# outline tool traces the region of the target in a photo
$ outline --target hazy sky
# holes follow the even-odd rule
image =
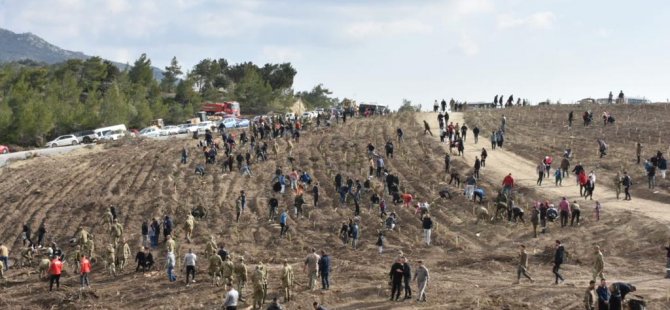
[[[665,101],[670,95],[670,0],[633,1],[613,0],[405,0],[320,0],[308,1],[286,0],[107,0],[0,0],[0,27],[17,32],[32,32],[60,47],[123,62],[132,62],[145,51],[157,67],[164,67],[174,55],[187,70],[203,58],[225,58],[232,63],[250,61],[257,63],[290,61],[298,71],[294,85],[297,90],[309,89],[321,82],[339,97],[352,97],[361,101],[374,101],[396,107],[406,98],[425,106],[440,98],[474,101],[491,100],[496,93],[526,98],[534,102],[550,99],[567,102],[587,97],[605,97],[610,90],[616,94],[621,88],[629,96],[640,96]]]

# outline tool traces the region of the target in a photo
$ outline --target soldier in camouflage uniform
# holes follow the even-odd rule
[[[92,261],[94,261],[95,258],[94,257],[95,245],[93,239],[94,238],[89,238],[84,245],[83,250],[84,248],[84,252],[88,258]]]
[[[75,236],[77,240],[77,244],[84,248],[89,238],[90,237],[88,232],[81,226],[79,226],[77,230],[77,232]]]
[[[118,253],[117,258],[117,262],[118,270],[121,271],[123,270],[131,255],[131,251],[129,246],[124,237],[123,243],[118,245],[116,253]]]
[[[71,257],[72,263],[74,266],[73,272],[74,274],[78,274],[80,269],[80,261],[82,256],[81,254],[82,252],[80,244],[79,246],[78,244],[75,248],[74,252],[73,252]]]
[[[284,260],[282,274],[281,283],[282,281],[282,288],[284,295],[284,302],[289,302],[291,299],[291,293],[290,293],[293,286],[294,278],[294,274],[292,268],[288,263],[288,260]]]
[[[245,288],[247,280],[247,268],[244,262],[244,257],[239,257],[238,262],[235,266],[235,276],[238,282],[238,287],[239,299],[243,301],[244,300],[243,295],[243,289]]]
[[[192,214],[188,214],[185,222],[184,227],[186,238],[188,243],[191,243],[191,238],[195,223],[195,219],[193,215]]]
[[[254,288],[253,293],[253,307],[256,309],[260,309],[262,308],[265,292],[265,284],[263,280],[263,272],[261,268],[261,265],[257,265],[254,271],[252,276],[253,288]]]
[[[112,225],[110,235],[111,233],[112,243],[114,247],[117,247],[119,242],[123,237],[123,226],[115,220],[114,220]]]
[[[209,241],[207,243],[205,247],[205,255],[208,257],[212,255],[217,253],[217,247],[215,238],[212,234],[211,237]]]
[[[212,278],[212,283],[217,286],[221,285],[220,284],[221,274],[221,270],[223,266],[223,261],[220,256],[215,253],[209,256],[209,263],[208,272],[209,274]]]
[[[221,268],[221,272],[224,284],[224,289],[226,290],[228,289],[227,284],[229,283],[233,283],[234,267],[234,265],[232,261],[232,254],[229,254],[223,262],[223,264]]]
[[[116,270],[115,265],[116,257],[115,248],[113,244],[108,244],[106,251],[107,256],[106,259],[106,268],[111,276],[116,276]]]

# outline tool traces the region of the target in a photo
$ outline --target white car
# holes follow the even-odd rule
[[[212,128],[215,127],[215,123],[210,121],[206,121],[204,122],[200,122],[197,126],[198,129],[197,130],[198,132],[204,134],[206,130],[208,130],[212,131]]]
[[[79,142],[76,136],[74,135],[62,135],[64,136],[60,136],[52,141],[48,142],[46,145],[49,147],[67,146],[72,145],[77,145]]]
[[[142,129],[140,132],[140,136],[142,137],[146,137],[155,138],[160,136],[162,131],[156,127],[149,127]]]
[[[305,112],[300,116],[304,119],[311,119],[315,117],[312,112]]]
[[[118,129],[116,130],[114,130],[106,131],[103,135],[101,139],[101,140],[114,141],[119,139],[120,138],[125,136],[127,131]]]
[[[162,130],[161,134],[164,135],[174,135],[179,134],[180,128],[180,127],[172,125],[167,125],[162,128]]]
[[[182,124],[180,125],[179,126],[179,131],[177,131],[181,134],[186,133],[192,133],[197,131],[198,129],[198,125],[196,124]]]
[[[234,118],[227,118],[223,120],[219,123],[224,125],[226,129],[232,128],[236,128],[237,126],[237,120]]]

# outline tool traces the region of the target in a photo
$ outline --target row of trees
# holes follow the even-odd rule
[[[290,63],[268,64],[260,67],[250,62],[231,65],[224,59],[204,59],[185,74],[175,57],[163,72],[163,80],[155,80],[151,60],[143,53],[132,65],[120,69],[117,65],[97,57],[81,60],[70,60],[64,63],[50,66],[27,61],[0,65],[0,143],[41,146],[49,139],[59,135],[116,124],[125,124],[131,128],[141,128],[147,126],[153,119],[162,118],[168,123],[181,123],[194,115],[205,101],[235,100],[241,102],[242,114],[260,114],[272,111],[284,111],[300,97],[309,108],[326,107],[336,104],[339,100],[329,97],[332,93],[320,84],[309,91],[293,93],[293,81],[297,72]]]

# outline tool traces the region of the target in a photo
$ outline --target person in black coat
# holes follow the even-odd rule
[[[389,274],[391,282],[392,288],[392,292],[390,300],[393,301],[393,300],[398,301],[402,285],[404,274],[404,267],[402,263],[404,259],[398,258],[395,263],[391,267],[391,269]]]
[[[411,268],[409,264],[408,263],[408,259],[404,257],[403,262],[403,270],[404,288],[404,292],[405,294],[404,299],[411,299],[412,297],[411,284]]]
[[[636,287],[631,284],[627,283],[620,282],[616,282],[611,285],[610,309],[622,309],[623,302],[625,298],[628,293],[636,291]]]
[[[559,279],[563,283],[564,279],[560,273],[559,270],[561,265],[564,262],[565,250],[560,240],[556,240],[555,242],[556,244],[556,248],[554,258],[554,264],[552,272],[555,274],[555,284],[558,284]]]

